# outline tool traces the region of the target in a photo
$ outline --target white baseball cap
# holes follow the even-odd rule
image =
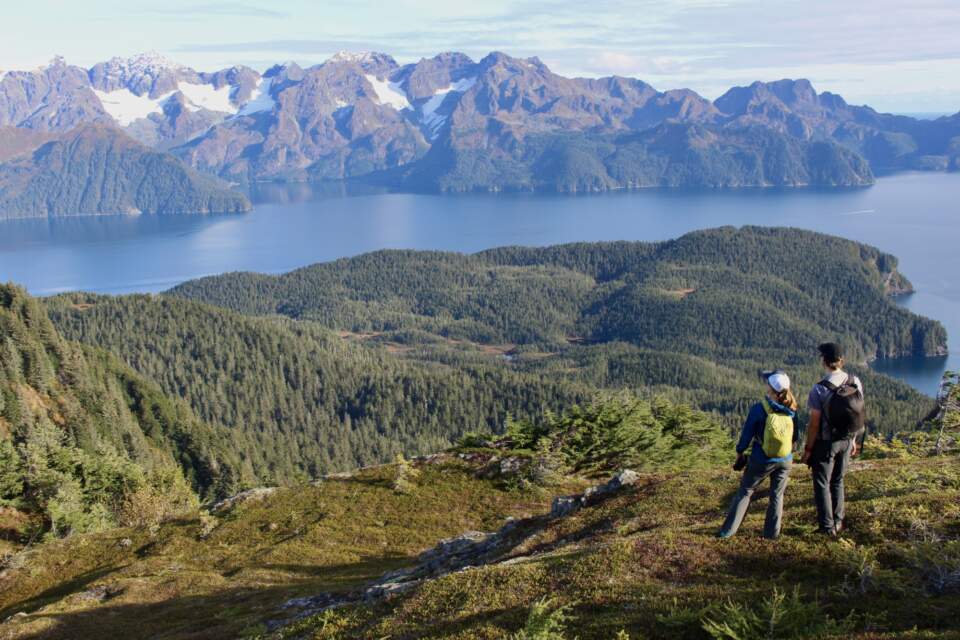
[[[761,378],[775,390],[773,391],[779,392],[790,389],[791,382],[789,376],[781,370],[761,372]]]

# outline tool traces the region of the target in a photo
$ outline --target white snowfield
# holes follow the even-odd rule
[[[105,111],[121,126],[127,126],[154,113],[161,113],[165,104],[177,91],[172,91],[152,99],[148,95],[138,96],[126,88],[107,92],[91,89],[100,101]],[[212,85],[180,82],[177,90],[186,98],[186,108],[194,112],[203,109],[231,114],[237,113],[238,108],[230,102],[230,96],[234,88],[228,85],[216,90]],[[266,89],[266,99],[270,101],[268,106],[263,107],[262,95],[258,95],[246,105],[260,99],[256,110],[271,109],[273,102],[269,95],[269,78]],[[263,81],[259,87],[263,88]]]
[[[127,126],[140,119],[147,118],[150,114],[162,112],[163,106],[174,92],[170,92],[156,98],[151,98],[147,95],[138,96],[125,88],[107,92],[92,89],[93,93],[97,96],[106,112],[121,126]]]
[[[377,98],[380,103],[391,107],[399,111],[405,109],[412,109],[406,94],[399,84],[385,80],[381,80],[372,74],[365,74],[365,78],[373,87],[376,94]]]
[[[217,89],[209,84],[196,84],[185,82],[179,82],[178,88],[188,101],[188,109],[195,111],[203,109],[233,114],[239,109],[231,103],[230,99],[233,88],[230,84]]]
[[[470,89],[477,81],[476,77],[462,79],[444,88],[438,89],[421,107],[421,120],[423,124],[430,132],[430,137],[434,138],[438,135],[441,128],[446,121],[447,117],[436,113],[442,105],[450,93],[463,93]]]
[[[273,78],[261,78],[255,91],[251,98],[237,113],[238,116],[250,115],[250,114],[273,110],[276,104],[274,99],[271,94],[271,89]]]

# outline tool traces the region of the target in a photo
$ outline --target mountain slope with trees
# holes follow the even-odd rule
[[[422,453],[443,448],[468,431],[501,429],[507,414],[532,417],[589,398],[589,385],[480,364],[448,365],[443,363],[406,361],[384,350],[370,350],[343,340],[322,326],[274,318],[254,318],[173,297],[137,296],[115,297],[73,294],[46,301],[57,328],[71,338],[110,350],[142,374],[158,382],[168,393],[182,397],[202,419],[237,434],[254,476],[261,484],[287,483],[393,459],[398,454]]]
[[[657,243],[628,242],[577,244],[543,248],[497,248],[469,256],[438,252],[384,251],[303,268],[278,277],[241,273],[198,279],[173,288],[170,295],[208,302],[250,314],[277,314],[318,321],[331,328],[352,331],[422,330],[446,338],[531,345],[626,342],[645,348],[737,359],[778,351],[799,352],[829,335],[847,341],[854,360],[907,355],[943,354],[947,335],[940,324],[911,314],[891,301],[887,291],[911,286],[897,270],[896,257],[861,244],[808,231],[754,227],[723,228],[693,232],[675,240]]]
[[[42,534],[61,535],[99,529],[126,522],[196,507],[196,492],[206,497],[226,496],[243,486],[241,458],[235,451],[244,449],[242,438],[228,439],[225,432],[201,423],[181,401],[169,399],[152,383],[104,351],[64,340],[52,325],[43,306],[16,286],[4,285],[0,287],[0,509],[0,539],[18,539]]]
[[[135,141],[119,130],[107,125],[87,125],[55,137],[39,134],[27,140],[10,137],[22,152],[0,163],[0,218],[50,217],[107,214],[227,213],[247,211],[252,207],[246,197],[217,178],[199,174],[175,157],[149,148]]]

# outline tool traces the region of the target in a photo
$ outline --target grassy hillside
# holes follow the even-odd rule
[[[722,461],[730,450],[722,428],[683,407],[618,399],[558,416],[544,435],[552,445],[526,439],[527,429],[516,427],[499,443],[472,439],[469,448],[324,479],[315,484],[251,494],[209,514],[201,512],[151,529],[122,529],[52,542],[9,558],[0,577],[0,630],[5,638],[102,638],[105,634],[176,639],[226,638],[584,638],[953,638],[960,633],[955,612],[960,603],[960,466],[956,458],[858,461],[849,477],[849,529],[839,541],[817,536],[808,471],[798,465],[787,493],[784,534],[776,544],[761,539],[763,494],[736,538],[719,542],[714,537],[738,477]],[[632,485],[604,494],[593,493],[582,508],[569,513],[550,506],[552,496],[574,494],[608,474],[626,460],[617,458],[578,468],[600,437],[605,451],[636,454],[628,463],[643,470]],[[424,563],[493,538],[500,541],[472,559],[473,567],[451,572]],[[386,597],[362,592],[388,571],[398,580],[425,570],[425,578]],[[421,554],[443,540],[468,531],[496,531],[509,522],[498,538],[474,533]],[[547,475],[535,471],[549,460],[566,462]],[[657,442],[678,453],[676,460],[665,461]],[[324,603],[340,600],[349,603],[323,612]],[[554,628],[554,635],[535,635],[537,628]]]
[[[159,388],[105,352],[63,340],[48,319],[45,308],[16,286],[0,286],[0,538],[8,543],[37,538],[40,534],[61,535],[113,526],[119,522],[186,507],[197,502],[190,488],[209,496],[236,491],[241,484],[240,458],[229,453],[225,433],[200,422],[181,401],[168,399]]]

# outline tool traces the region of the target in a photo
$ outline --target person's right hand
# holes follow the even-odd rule
[[[805,449],[802,455],[800,462],[803,464],[810,464],[810,462],[812,451],[811,449]]]

